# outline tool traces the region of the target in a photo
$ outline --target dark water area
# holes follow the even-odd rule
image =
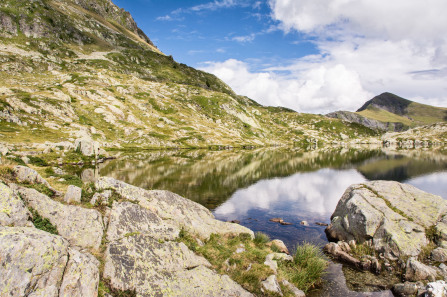
[[[330,217],[342,195],[349,185],[370,180],[393,180],[413,185],[425,191],[439,195],[447,200],[447,155],[428,151],[392,151],[360,149],[335,149],[306,152],[290,149],[261,149],[257,150],[233,150],[225,151],[191,150],[149,151],[122,155],[117,159],[99,165],[98,172],[100,176],[109,176],[146,189],[169,190],[203,205],[212,211],[216,218],[225,221],[238,220],[241,224],[255,231],[261,231],[274,238],[283,240],[292,252],[299,243],[308,242],[321,246],[328,242],[322,224],[330,224]],[[312,296],[392,296],[389,291],[378,293],[356,293],[346,287],[343,273],[337,264],[333,264],[329,270],[325,287]],[[269,221],[273,218],[281,218],[291,225],[283,225]]]

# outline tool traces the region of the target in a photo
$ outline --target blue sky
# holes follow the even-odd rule
[[[264,105],[285,106],[302,112],[324,113],[336,110],[355,110],[372,97],[386,91],[423,103],[447,107],[447,91],[445,81],[447,74],[447,37],[443,32],[447,26],[447,1],[443,0],[374,0],[193,0],[189,1],[169,0],[113,0],[115,4],[131,12],[138,24],[159,49],[177,61],[215,74],[228,84],[239,94],[248,96]]]

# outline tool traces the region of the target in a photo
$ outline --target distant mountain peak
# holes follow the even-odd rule
[[[382,109],[395,114],[400,115],[406,115],[408,106],[414,101],[403,98],[388,92],[386,92],[379,95],[368,101],[359,109],[358,108],[357,112],[365,111],[363,110],[374,108]]]

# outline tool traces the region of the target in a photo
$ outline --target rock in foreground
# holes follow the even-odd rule
[[[359,243],[371,240],[375,250],[392,259],[403,256],[416,256],[420,253],[422,248],[428,244],[426,230],[435,226],[440,222],[447,211],[447,202],[439,196],[424,192],[412,186],[391,181],[374,181],[350,186],[340,200],[331,218],[332,222],[326,230],[328,237],[332,239],[346,241],[354,240]]]

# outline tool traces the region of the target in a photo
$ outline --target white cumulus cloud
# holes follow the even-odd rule
[[[219,76],[239,93],[250,97],[265,105],[276,105],[285,106],[299,111],[323,113],[342,109],[347,110],[355,110],[372,97],[386,91],[423,103],[447,107],[447,89],[445,82],[447,75],[447,35],[443,33],[447,25],[447,0],[389,0],[270,0],[271,17],[279,23],[279,27],[287,33],[300,32],[301,36],[311,38],[317,46],[318,54],[287,61],[286,66],[269,68],[252,71],[248,62],[230,59],[224,62],[209,62],[202,68]]]

